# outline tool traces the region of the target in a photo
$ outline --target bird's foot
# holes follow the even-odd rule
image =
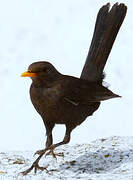
[[[46,170],[47,174],[49,171],[47,169],[48,165],[47,167],[43,167],[39,166],[38,162],[39,164],[39,161],[43,155],[43,152],[33,163],[31,167],[26,170],[20,173],[24,174],[22,175],[27,175],[28,173],[32,171],[33,168],[36,175],[37,170],[42,170],[40,171]]]
[[[45,158],[46,156],[51,154],[53,156],[53,158],[56,158],[56,154],[54,153],[54,151],[52,147],[49,147],[42,150],[39,150],[35,152],[35,154],[34,155],[42,155],[42,154],[45,154]],[[47,151],[48,151],[48,152]],[[47,153],[46,152],[47,152]],[[45,153],[46,153],[46,154]]]
[[[46,150],[44,149],[40,150],[39,150],[34,153],[34,157],[36,155],[40,155],[45,154]]]
[[[64,153],[62,152],[58,153],[54,153],[53,149],[50,149],[45,155],[45,157],[49,155],[52,155],[54,159],[55,158],[57,157],[55,156],[59,156],[64,158]]]
[[[38,155],[36,154],[40,155],[45,154],[45,157],[49,155],[52,155],[53,157],[53,158],[57,159],[56,156],[59,156],[64,157],[64,153],[63,152],[61,153],[54,153],[54,148],[55,147],[51,146],[47,148],[44,148],[46,149],[36,151],[34,155]]]

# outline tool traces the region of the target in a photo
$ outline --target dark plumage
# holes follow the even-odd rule
[[[25,175],[35,168],[35,172],[39,169],[43,170],[44,168],[38,165],[39,161],[44,154],[49,150],[48,154],[51,152],[54,157],[55,157],[53,150],[57,147],[64,144],[68,143],[70,141],[70,137],[72,130],[82,123],[87,117],[92,115],[98,108],[101,101],[107,100],[112,98],[121,97],[115,94],[107,88],[102,85],[103,79],[103,70],[112,47],[113,43],[121,25],[125,16],[126,12],[126,6],[123,4],[115,4],[109,12],[109,4],[101,8],[98,14],[94,33],[88,56],[84,67],[80,79],[72,76],[63,75],[57,71],[53,65],[48,62],[43,61],[34,63],[29,66],[28,71],[22,74],[22,76],[27,76],[32,78],[32,84],[30,90],[30,95],[32,103],[37,111],[41,116],[45,125],[47,138],[46,143],[46,148],[35,153],[40,155],[39,156],[29,169],[28,169],[22,173]],[[52,130],[56,124],[65,124],[66,128],[66,132],[63,141],[56,144],[53,144]]]
[[[43,62],[37,62],[30,65],[29,68],[30,72],[36,73],[36,77],[32,77],[32,84],[30,90],[30,94],[31,100],[35,108],[42,117],[47,130],[47,134],[51,134],[51,127],[54,127],[55,124],[65,124],[67,128],[66,131],[69,131],[73,129],[84,121],[86,117],[92,115],[94,111],[98,108],[99,104],[98,102],[116,97],[120,97],[113,93],[102,85],[95,82],[89,82],[89,81],[70,76],[63,75],[58,72],[50,63],[41,61]],[[50,144],[50,142],[47,143]]]
[[[55,157],[53,150],[56,147],[67,143],[70,141],[70,137],[71,133],[74,128],[82,123],[87,117],[92,115],[94,111],[96,111],[99,106],[101,101],[117,97],[120,97],[109,90],[100,83],[94,82],[90,82],[86,80],[70,76],[63,75],[56,70],[53,65],[47,62],[44,61],[40,62],[36,62],[30,65],[27,72],[21,75],[24,76],[28,76],[32,78],[32,84],[30,90],[30,94],[31,100],[35,108],[42,118],[46,129],[47,140],[46,141],[46,149],[42,150],[36,152],[36,154],[43,155],[47,150],[51,150],[54,157]],[[55,125],[56,124],[65,124],[66,128],[66,132],[63,141],[56,144],[52,145],[53,140],[52,135],[52,131]]]

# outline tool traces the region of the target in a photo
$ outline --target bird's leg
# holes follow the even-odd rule
[[[50,152],[48,152],[49,154],[52,153],[52,155],[55,159],[56,157],[56,156],[54,152],[53,151],[55,148],[61,145],[68,143],[70,140],[70,133],[69,135],[65,135],[64,140],[62,142],[52,145],[49,147],[47,147],[43,150],[41,150],[38,152],[39,156],[33,163],[31,167],[26,170],[20,173],[24,174],[22,175],[26,175],[33,170],[31,169],[34,169],[35,174],[37,171],[38,170],[43,170],[41,171],[46,170],[48,173],[47,167],[43,167],[39,166],[39,162],[42,156],[48,151]]]
[[[73,128],[70,128],[66,126],[66,131],[63,141],[60,142],[52,145],[48,148],[47,148],[44,150],[46,154],[46,156],[50,154],[50,152],[55,159],[56,157],[56,155],[61,156],[65,157],[64,156],[64,154],[62,153],[56,154],[54,153],[54,149],[59,146],[62,145],[69,143],[70,139],[71,131],[72,133]]]
[[[46,135],[47,137],[45,147],[46,145],[46,148],[50,147],[53,143],[52,131],[54,127],[55,124],[53,124],[48,122],[44,122],[44,124],[46,128]],[[35,156],[36,154],[41,155],[43,153],[44,149],[40,150],[39,150],[35,152]]]
[[[47,167],[40,167],[39,164],[38,164],[42,156],[46,153],[46,155],[51,153],[54,158],[56,158],[56,155],[53,150],[57,147],[61,145],[66,144],[70,141],[70,137],[71,133],[74,128],[70,128],[66,126],[66,131],[63,141],[60,142],[52,145],[50,147],[46,147],[45,149],[40,151],[39,156],[33,163],[32,166],[25,171],[21,172],[23,175],[27,175],[34,167],[35,174],[39,168],[39,170],[46,170],[48,173]],[[49,151],[48,152],[48,153],[45,152]]]
[[[41,158],[44,154],[44,152],[43,154],[44,148],[43,150],[39,150],[34,154],[39,154],[39,156],[34,162],[31,167],[27,169],[27,170],[22,172],[23,175],[27,175],[34,167],[35,174],[37,171],[38,170],[46,170],[48,173],[47,167],[40,167],[39,164],[38,164]],[[50,123],[45,123],[46,131],[47,138],[46,143],[46,149],[52,145],[53,141],[52,135],[52,131],[54,127],[54,124]]]
[[[52,154],[53,157],[56,158],[56,154],[58,156],[63,156],[64,157],[63,153],[61,153],[55,154],[54,151],[55,148],[61,145],[67,144],[70,140],[70,136],[72,131],[74,128],[71,127],[71,128],[68,126],[66,126],[66,131],[63,141],[60,142],[52,145],[49,147],[47,147],[44,149],[36,152],[35,154],[41,155],[46,153],[46,156],[50,154]]]
[[[45,123],[46,131],[47,140],[46,141],[46,148],[51,146],[53,143],[52,131],[54,127],[55,124]]]

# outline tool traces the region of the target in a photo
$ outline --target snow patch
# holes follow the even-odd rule
[[[56,149],[56,152],[64,152],[64,158],[60,157],[57,157],[57,160],[53,159],[51,156],[43,157],[40,162],[40,165],[47,167],[49,172],[43,171],[38,171],[36,175],[33,171],[26,176],[23,176],[20,172],[25,170],[31,166],[32,162],[37,158],[32,156],[35,154],[31,151],[19,152],[21,151],[3,152],[0,153],[0,179],[15,179],[20,180],[27,179],[25,180],[35,179],[39,180],[45,179],[49,180],[54,179],[72,180],[80,179],[93,180],[97,179],[104,180],[123,180],[128,179],[128,180],[132,179],[133,175],[133,137],[124,137],[114,136],[109,138],[99,139],[87,144],[65,145]]]

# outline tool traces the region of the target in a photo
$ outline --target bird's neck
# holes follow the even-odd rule
[[[43,87],[48,88],[52,86],[54,85],[52,84],[56,84],[54,83],[58,80],[59,76],[55,75],[57,76],[49,76],[51,77],[47,76],[49,77],[44,77],[32,79],[34,87],[38,87],[36,88],[40,87]]]

